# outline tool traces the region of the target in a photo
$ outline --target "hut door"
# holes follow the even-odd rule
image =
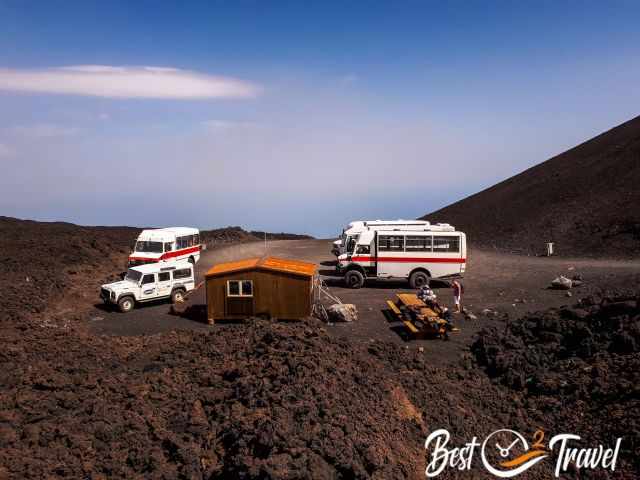
[[[254,309],[253,282],[249,280],[231,280],[227,282],[226,309],[226,315],[231,316],[254,316]]]

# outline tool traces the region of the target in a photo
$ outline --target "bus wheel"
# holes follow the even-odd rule
[[[120,299],[119,298],[118,305],[121,312],[126,313],[130,311],[134,308],[135,303],[132,297],[127,296]]]
[[[364,277],[362,273],[356,270],[351,270],[346,273],[345,277],[345,281],[348,287],[352,288],[357,289],[362,287],[364,283]]]
[[[416,289],[429,284],[429,276],[424,272],[420,271],[416,271],[411,274],[409,281],[410,287]]]

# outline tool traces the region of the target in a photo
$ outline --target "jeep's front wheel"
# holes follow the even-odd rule
[[[134,308],[135,304],[134,300],[131,296],[127,296],[120,299],[119,298],[118,305],[121,312],[126,313],[130,311]]]
[[[171,294],[171,302],[175,304],[176,303],[180,303],[184,301],[184,297],[185,293],[183,289],[175,289]]]

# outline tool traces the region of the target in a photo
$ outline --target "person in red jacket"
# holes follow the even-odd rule
[[[456,312],[459,313],[463,311],[462,302],[462,296],[464,292],[464,288],[462,284],[458,281],[454,280],[452,284],[453,291],[454,297],[454,301],[456,308]]]

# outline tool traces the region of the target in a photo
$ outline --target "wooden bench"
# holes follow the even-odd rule
[[[412,322],[408,320],[404,320],[403,323],[408,330],[414,335],[418,333],[419,333],[419,331]]]
[[[390,300],[387,300],[387,304],[392,312],[400,318],[402,317],[402,313],[400,310],[394,302]]]

